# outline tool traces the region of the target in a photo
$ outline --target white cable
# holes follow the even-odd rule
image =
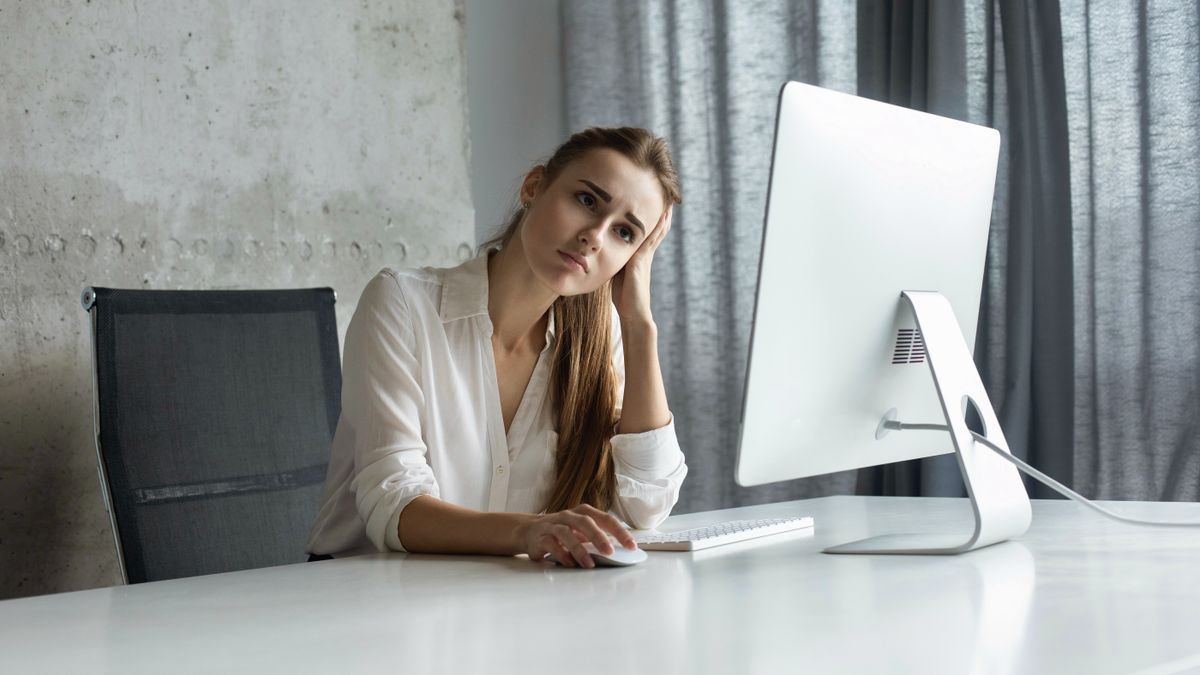
[[[989,448],[1037,480],[1065,496],[1109,518],[1123,523],[1161,527],[1200,527],[1200,521],[1152,521],[1136,519],[1120,515],[1099,506],[993,443],[984,436],[972,431],[972,435],[976,441]],[[891,429],[902,430],[927,430],[950,431],[947,425],[928,424],[914,424],[891,421],[886,426]]]

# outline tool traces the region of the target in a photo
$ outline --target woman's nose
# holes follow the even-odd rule
[[[601,241],[601,234],[606,224],[602,221],[590,227],[581,231],[578,238],[582,244],[593,249],[598,249]]]

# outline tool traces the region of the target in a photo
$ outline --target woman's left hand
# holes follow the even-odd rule
[[[651,267],[655,251],[671,229],[673,204],[666,209],[659,220],[658,225],[642,243],[624,267],[612,278],[612,297],[622,324],[627,326],[632,322],[652,322],[650,295]]]

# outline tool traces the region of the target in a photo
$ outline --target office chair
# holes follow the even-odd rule
[[[114,533],[120,567],[127,584],[305,561],[308,529],[319,507],[332,437],[340,411],[341,370],[332,288],[271,291],[156,291],[85,288],[81,302],[91,316],[94,362],[94,411],[100,479]]]

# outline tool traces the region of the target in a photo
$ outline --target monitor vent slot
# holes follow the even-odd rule
[[[918,329],[898,329],[893,356],[892,364],[912,364],[925,362],[926,353],[923,339]]]

